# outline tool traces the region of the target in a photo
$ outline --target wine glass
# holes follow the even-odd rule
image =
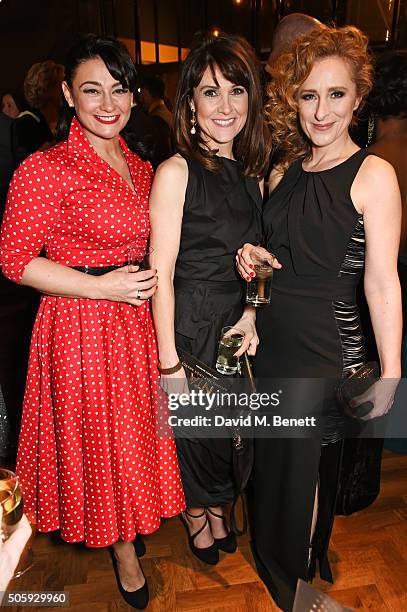
[[[0,531],[0,538],[4,541],[8,539],[23,515],[24,505],[22,492],[18,482],[18,476],[13,472],[4,468],[0,468],[0,501],[3,511],[3,516]],[[33,554],[30,547],[26,547],[13,578],[19,578],[29,569],[33,566]]]

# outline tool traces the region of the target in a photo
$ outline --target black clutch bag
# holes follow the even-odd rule
[[[380,368],[377,362],[373,361],[365,364],[358,368],[353,370],[349,375],[340,381],[337,391],[337,399],[342,406],[346,414],[354,418],[359,418],[366,415],[372,410],[373,406],[371,402],[366,402],[356,407],[351,406],[351,401],[368,390],[380,377]]]
[[[233,381],[225,377],[221,376],[218,372],[189,353],[178,347],[177,348],[177,352],[180,361],[185,371],[188,380],[189,386],[209,394],[218,392],[221,393],[226,393],[230,392],[233,382]]]
[[[348,515],[366,508],[374,502],[380,491],[381,467],[381,460],[383,445],[383,439],[369,438],[346,438],[343,443],[343,449],[338,491],[336,503],[336,514],[343,515]],[[366,402],[356,407],[351,406],[350,401],[368,390],[380,377],[380,368],[377,362],[370,362],[353,371],[348,377],[343,379],[338,387],[337,397],[346,414],[356,419],[369,413],[373,406],[371,402]]]
[[[233,467],[233,473],[236,490],[236,495],[231,507],[230,524],[232,531],[237,535],[243,535],[247,530],[247,514],[245,505],[244,492],[252,471],[254,460],[253,440],[249,438],[244,438],[237,427],[233,427],[232,431]],[[177,352],[187,377],[189,386],[209,394],[218,392],[223,393],[230,393],[233,385],[233,378],[220,375],[218,372],[182,349],[177,347]],[[244,353],[241,365],[241,374],[247,382],[248,392],[255,392],[255,385],[250,362],[248,356]],[[240,496],[242,503],[242,510],[243,524],[241,529],[237,526],[236,513],[236,506]]]

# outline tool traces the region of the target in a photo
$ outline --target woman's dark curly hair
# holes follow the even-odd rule
[[[390,51],[383,54],[378,60],[376,66],[373,88],[368,101],[369,110],[377,117],[384,118],[392,116],[397,117],[407,117],[407,50],[402,50],[398,51]]]

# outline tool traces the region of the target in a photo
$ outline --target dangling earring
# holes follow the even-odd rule
[[[196,133],[196,128],[195,126],[197,125],[196,114],[194,107],[191,106],[191,117],[190,121],[191,125],[190,133],[193,135],[197,134]]]
[[[372,143],[374,135],[375,125],[375,118],[373,113],[371,113],[368,120],[367,138],[367,142],[366,147],[367,147]]]

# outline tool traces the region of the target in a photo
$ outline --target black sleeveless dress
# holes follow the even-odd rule
[[[258,312],[257,323],[260,342],[255,361],[255,373],[258,378],[282,377],[327,380],[323,408],[328,416],[319,435],[303,439],[255,439],[255,463],[251,496],[251,525],[253,550],[259,574],[278,605],[285,610],[291,610],[297,579],[311,579],[318,559],[321,578],[332,581],[327,552],[334,516],[342,446],[341,438],[343,419],[335,399],[335,380],[343,376],[346,370],[364,363],[364,343],[355,298],[355,291],[364,267],[364,238],[363,217],[356,211],[350,196],[351,185],[368,152],[359,150],[344,162],[331,169],[318,172],[303,171],[301,159],[292,164],[264,207],[263,221],[269,250],[275,253],[283,268],[274,274],[272,304]],[[318,482],[319,486],[318,517],[310,554],[309,548],[315,491]]]
[[[189,173],[185,199],[179,252],[175,272],[175,320],[176,344],[210,366],[215,366],[220,335],[222,327],[235,324],[241,316],[244,308],[245,284],[236,272],[234,257],[237,250],[245,242],[259,243],[262,235],[261,225],[262,199],[257,179],[242,177],[240,163],[220,156],[222,166],[220,172],[210,172],[193,159],[186,159]],[[178,438],[177,447],[182,480],[188,507],[201,507],[221,505],[232,502],[235,492],[232,474],[232,448],[230,439],[186,439]]]

